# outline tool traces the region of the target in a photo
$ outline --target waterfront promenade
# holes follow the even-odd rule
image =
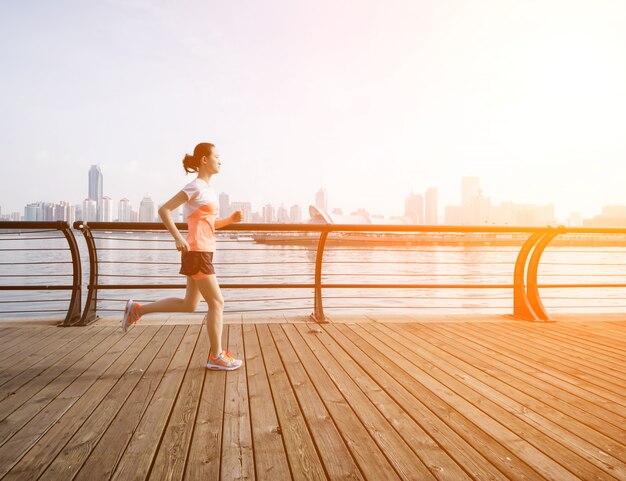
[[[233,354],[246,360],[243,369],[230,373],[205,370],[208,347],[201,316],[150,317],[123,336],[114,317],[101,319],[89,326],[61,328],[28,321],[0,323],[0,480],[18,480],[269,479],[454,480],[485,479],[626,480],[626,319],[588,316],[558,318],[552,323],[518,321],[506,316],[386,316],[346,315],[327,324],[304,323],[306,318],[230,316],[224,334]]]

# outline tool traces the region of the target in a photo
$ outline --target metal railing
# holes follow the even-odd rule
[[[242,298],[227,302],[227,310],[233,303],[241,307],[230,312],[309,310],[316,321],[326,322],[325,310],[353,309],[450,308],[450,302],[464,300],[458,308],[465,309],[474,301],[505,301],[503,308],[517,318],[535,321],[550,321],[549,310],[569,307],[580,298],[558,294],[563,288],[571,292],[587,288],[626,289],[626,282],[538,282],[540,265],[543,269],[541,279],[570,277],[564,273],[569,266],[609,266],[611,273],[586,275],[586,281],[595,276],[614,279],[626,276],[612,257],[602,262],[579,263],[583,250],[575,250],[577,245],[604,244],[619,247],[600,255],[626,254],[626,228],[554,228],[475,226],[440,226],[301,224],[233,224],[218,231],[218,277],[225,292],[245,292]],[[26,300],[1,298],[0,314],[23,314],[43,312],[65,312],[64,325],[86,325],[96,319],[99,312],[120,311],[121,298],[102,295],[108,293],[158,289],[185,289],[185,281],[177,274],[179,259],[171,238],[161,223],[107,223],[78,221],[73,226],[82,232],[88,252],[89,274],[85,307],[81,309],[81,260],[75,237],[66,222],[0,222],[0,291],[72,291],[69,299]],[[570,245],[565,262],[542,261],[544,251],[555,245]],[[551,301],[569,299],[570,306],[544,306],[544,299]],[[54,302],[68,302],[68,309],[40,309]],[[558,295],[541,297],[540,290],[553,289]],[[70,259],[52,259],[62,251],[70,252]],[[5,306],[28,304],[28,308],[2,310]],[[60,273],[61,264],[72,265],[71,272]],[[33,248],[30,240],[43,242],[45,247]],[[63,247],[53,246],[52,239],[63,239]],[[368,294],[376,289],[389,290],[378,295]],[[71,284],[57,282],[63,277],[72,279]],[[21,284],[7,284],[15,279],[23,279]],[[270,292],[272,297],[262,297],[258,292]],[[180,223],[177,227],[184,232],[188,225]],[[407,291],[405,295],[389,296],[391,289],[395,294]],[[597,299],[615,301],[615,297]],[[305,294],[290,295],[297,290]],[[34,259],[26,254],[40,255]]]
[[[70,291],[70,297],[62,299],[7,299],[5,293],[0,301],[0,314],[9,315],[44,313],[66,313],[62,325],[68,326],[78,322],[81,317],[81,266],[79,250],[74,234],[67,222],[4,222],[0,223],[0,265],[5,273],[0,274],[1,283],[0,292],[35,291]],[[60,260],[50,260],[51,254],[69,252],[71,258]],[[44,248],[31,246],[31,241],[45,241],[48,245]],[[71,272],[59,273],[58,268],[62,265],[71,265]],[[14,279],[37,282],[14,284],[5,281]],[[55,246],[55,239],[62,239],[66,247]],[[71,284],[63,283],[54,283],[61,279],[71,278]],[[68,302],[68,308],[59,308],[56,304]],[[46,266],[53,266],[54,272],[45,272]],[[28,254],[37,253],[41,256],[35,260]],[[12,305],[25,306],[15,309]],[[54,307],[44,308],[51,303]],[[47,283],[41,285],[42,280]]]
[[[614,228],[554,228],[475,226],[340,225],[334,224],[232,224],[218,232],[233,234],[267,232],[265,242],[279,246],[280,253],[290,249],[292,245],[306,246],[314,253],[313,272],[281,274],[239,274],[231,276],[221,276],[220,284],[223,289],[298,289],[312,292],[312,317],[319,322],[326,322],[325,300],[342,298],[323,295],[324,290],[347,289],[411,289],[451,290],[458,289],[485,290],[512,290],[513,315],[518,318],[535,321],[549,321],[550,317],[541,299],[539,288],[567,288],[626,287],[624,283],[582,283],[538,284],[539,265],[544,251],[557,236],[565,234],[626,234],[626,229]],[[390,252],[413,252],[416,247],[431,244],[456,246],[505,244],[520,250],[510,250],[515,256],[514,268],[508,282],[482,282],[477,283],[457,282],[389,282],[340,282],[333,280],[347,275],[354,278],[355,274],[325,273],[324,265],[362,264],[368,261],[325,261],[325,255],[330,251],[351,251],[350,246],[366,245],[377,250],[391,242]],[[101,239],[116,240],[112,233],[129,232],[165,232],[164,226],[159,223],[91,223],[77,222],[73,225],[82,231],[86,240],[89,254],[90,274],[86,305],[81,318],[81,324],[91,323],[97,316],[99,292],[109,290],[150,289],[182,289],[186,284],[165,282],[170,275],[155,275],[151,276],[99,274],[99,266],[103,264],[98,258],[98,252],[130,250],[116,247],[97,247],[97,233],[109,233]],[[100,283],[102,278],[138,277],[159,279],[160,283]],[[173,248],[149,247],[140,239],[116,239],[138,241],[138,247],[132,249],[145,253],[167,251],[171,252]],[[271,277],[295,279],[291,282],[258,282]],[[369,275],[379,280],[388,276],[403,277],[403,274],[378,273]],[[254,263],[244,261],[221,263],[246,267]],[[254,278],[257,282],[228,282],[232,279]],[[258,249],[226,248],[217,250],[253,251]],[[133,260],[116,262],[143,264],[151,262]],[[182,232],[188,228],[185,223],[176,225]],[[266,266],[276,262],[266,261],[255,263]],[[166,239],[153,239],[152,242],[173,242]],[[308,264],[304,260],[284,264]],[[487,277],[492,279],[505,276],[495,274]],[[307,282],[296,282],[301,277],[308,278]],[[355,306],[333,306],[333,308],[349,308]],[[272,237],[279,232],[283,237]],[[153,264],[164,264],[161,259]],[[394,262],[377,262],[382,265]],[[446,278],[443,273],[436,278]],[[105,261],[112,264],[117,261]],[[173,261],[167,264],[179,264]],[[418,276],[406,274],[413,278]]]

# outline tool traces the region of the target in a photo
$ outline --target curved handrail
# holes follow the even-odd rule
[[[529,261],[527,278],[528,284],[528,300],[532,308],[536,315],[540,320],[547,321],[551,320],[541,300],[537,279],[538,275],[538,267],[542,255],[549,243],[556,237],[564,231],[563,227],[550,231],[544,234],[542,238],[538,242]]]
[[[68,244],[72,260],[72,285],[38,285],[34,286],[22,285],[10,285],[0,286],[0,290],[5,291],[30,291],[53,290],[71,290],[71,295],[70,300],[65,318],[60,325],[65,326],[73,325],[80,319],[81,307],[81,295],[82,279],[80,253],[76,239],[68,223],[64,221],[38,222],[23,221],[2,221],[0,224],[0,229],[13,230],[26,230],[24,231],[46,229],[58,231],[62,233]]]

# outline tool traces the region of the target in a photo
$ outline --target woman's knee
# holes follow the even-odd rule
[[[224,306],[224,300],[222,296],[218,296],[211,299],[207,301],[207,302],[209,309],[218,310],[222,310]]]
[[[199,303],[197,302],[184,302],[182,306],[183,313],[184,312],[190,312],[190,313],[195,311]]]

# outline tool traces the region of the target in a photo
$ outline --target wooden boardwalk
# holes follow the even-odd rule
[[[199,324],[138,325],[123,336],[118,328],[100,324],[82,328],[0,326],[0,480],[237,480],[342,479],[359,480],[484,480],[489,479],[626,480],[626,322],[561,322],[545,324],[514,321],[490,322],[365,322],[324,324],[282,323],[228,324],[224,334],[232,353],[245,359],[245,368],[230,373],[206,371],[208,347],[206,332]]]

